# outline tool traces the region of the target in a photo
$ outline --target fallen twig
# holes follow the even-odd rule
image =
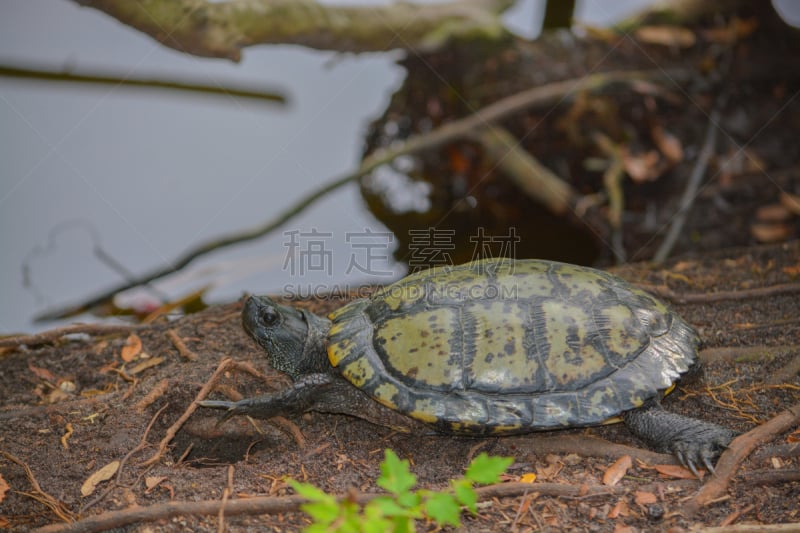
[[[709,116],[708,127],[701,151],[698,155],[696,163],[687,182],[686,188],[680,202],[678,210],[673,219],[667,234],[653,258],[654,263],[662,263],[670,254],[683,228],[689,212],[697,195],[701,181],[706,171],[709,162],[713,154],[719,129],[720,112],[716,107]]]
[[[170,384],[169,379],[165,378],[157,383],[145,396],[136,403],[134,407],[137,412],[142,412],[157,399],[162,396],[168,391]]]
[[[29,466],[17,457],[7,452],[0,450],[0,454],[8,460],[15,463],[24,469],[26,476],[31,484],[33,489],[33,493],[20,493],[44,504],[47,507],[60,519],[67,523],[74,522],[76,515],[67,509],[64,504],[60,502],[55,498],[47,493],[41,488]]]
[[[504,128],[497,126],[490,126],[472,134],[475,139],[482,144],[487,154],[508,176],[514,183],[532,199],[542,205],[556,215],[564,215],[570,207],[574,205],[579,197],[578,191],[541,163],[529,153],[519,146],[520,142],[509,132]]]
[[[783,294],[790,294],[800,292],[800,283],[784,283],[761,287],[746,289],[737,289],[726,291],[720,291],[704,293],[694,293],[682,294],[674,292],[670,287],[641,284],[636,285],[646,290],[673,302],[682,304],[691,303],[710,303],[729,300],[741,300],[746,299],[770,297]]]
[[[198,407],[198,402],[204,399],[214,387],[217,381],[224,371],[228,369],[233,364],[233,360],[225,358],[220,364],[209,380],[205,383],[193,401],[173,425],[169,428],[161,441],[160,441],[158,450],[149,458],[142,463],[141,466],[147,466],[155,463],[162,458],[169,444],[183,425]]]
[[[792,483],[800,481],[800,469],[765,469],[746,472],[743,477],[749,485],[773,485],[785,483]]]
[[[758,461],[772,457],[788,458],[800,456],[800,442],[788,443],[776,444],[764,447],[754,454],[754,456]]]
[[[181,356],[190,361],[195,361],[199,358],[193,351],[189,349],[180,337],[175,330],[171,329],[166,332],[167,336],[178,351]]]
[[[164,503],[145,507],[136,506],[121,510],[108,512],[88,517],[71,524],[53,524],[34,530],[35,533],[92,533],[133,524],[167,519],[178,516],[198,515],[213,516],[224,512],[224,516],[273,514],[297,511],[307,500],[298,496],[289,496],[275,497],[261,497],[193,502],[183,501]],[[535,492],[541,495],[561,497],[580,497],[622,494],[626,489],[622,487],[590,486],[588,487],[555,483],[534,483],[510,482],[476,488],[476,492],[480,500],[517,496],[530,492]],[[383,495],[377,493],[361,494],[340,496],[363,506],[374,498]]]
[[[142,330],[152,326],[143,325],[111,324],[74,324],[31,335],[19,335],[0,338],[0,348],[27,346],[35,346],[52,343],[67,335],[83,334],[91,336],[106,335],[121,333],[129,333]]]
[[[78,74],[65,70],[59,71],[27,68],[10,65],[0,65],[0,77],[17,78],[28,80],[41,80],[49,83],[58,82],[75,83],[112,86],[115,90],[120,87],[131,87],[139,89],[155,89],[197,93],[218,96],[223,96],[227,99],[233,97],[267,101],[274,104],[286,104],[286,97],[276,92],[270,92],[251,90],[240,87],[231,86],[229,81],[224,87],[219,84],[211,85],[186,81],[170,81],[156,78],[150,79],[133,77],[130,72],[121,72],[117,73],[101,72]]]
[[[622,183],[625,176],[625,170],[622,152],[622,148],[606,136],[600,133],[595,133],[593,137],[595,144],[610,158],[603,177],[605,190],[609,200],[609,212],[608,216],[611,229],[611,245],[617,264],[625,263],[625,251],[622,218],[624,211],[624,196]]]
[[[750,454],[755,447],[773,438],[800,423],[800,404],[796,404],[782,412],[767,422],[736,438],[722,455],[716,466],[715,471],[708,481],[692,499],[687,502],[683,510],[687,516],[693,515],[701,508],[724,493],[742,461]]]

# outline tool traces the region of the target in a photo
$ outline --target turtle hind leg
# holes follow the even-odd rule
[[[220,423],[236,415],[246,415],[256,418],[266,419],[278,416],[293,416],[301,414],[312,409],[320,396],[324,396],[326,390],[334,381],[333,376],[323,373],[304,375],[293,383],[291,387],[275,393],[241,400],[236,402],[207,400],[198,402],[200,406],[210,408],[227,410]]]
[[[698,476],[697,468],[704,466],[712,473],[714,463],[720,454],[737,434],[732,430],[716,424],[684,416],[664,410],[659,403],[655,401],[644,407],[626,412],[623,416],[626,425],[632,433],[646,442],[657,451],[671,453],[686,467]]]

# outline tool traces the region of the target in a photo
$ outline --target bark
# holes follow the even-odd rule
[[[510,0],[467,0],[422,6],[406,2],[398,2],[387,6],[365,7],[321,5],[312,0],[238,0],[226,2],[213,2],[202,0],[73,0],[80,5],[95,8],[152,37],[164,45],[197,56],[224,58],[238,62],[244,47],[263,44],[295,44],[317,49],[354,53],[384,51],[398,48],[413,49],[418,52],[436,50],[453,38],[484,37],[494,39],[508,35],[498,15],[514,2]]]

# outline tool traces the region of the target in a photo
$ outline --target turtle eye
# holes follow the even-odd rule
[[[274,325],[278,321],[279,317],[279,312],[273,307],[269,306],[261,309],[259,313],[259,317],[263,325],[268,326]]]

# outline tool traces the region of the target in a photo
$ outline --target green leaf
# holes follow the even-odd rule
[[[335,521],[340,515],[340,509],[336,503],[331,504],[326,502],[310,502],[300,506],[301,510],[306,513],[318,523],[328,525]]]
[[[398,494],[409,491],[416,483],[416,476],[409,471],[409,460],[400,460],[398,456],[390,449],[386,449],[385,454],[385,460],[380,464],[381,474],[377,481],[377,485],[394,494]]]
[[[474,489],[471,482],[465,479],[451,481],[453,489],[456,498],[460,504],[464,506],[474,514],[477,513],[477,495]]]
[[[289,478],[288,482],[297,494],[312,501],[319,502],[325,502],[336,503],[336,498],[313,485],[308,483],[302,483]]]
[[[407,492],[403,493],[397,494],[395,500],[399,505],[408,510],[413,510],[419,508],[421,501],[421,495],[417,492]]]
[[[366,518],[362,523],[362,531],[365,533],[385,533],[391,530],[392,521],[387,518],[379,517],[381,518]]]
[[[453,495],[439,492],[440,493],[432,493],[425,503],[426,514],[440,525],[448,524],[457,527],[460,525],[460,514],[461,510]]]
[[[501,474],[513,463],[514,459],[509,457],[491,457],[483,452],[473,460],[466,471],[465,478],[475,483],[482,484],[488,484],[497,483]]]
[[[402,514],[406,511],[397,505],[391,498],[380,497],[373,500],[366,505],[363,510],[362,529],[363,533],[385,533],[393,530],[392,527],[395,517]]]
[[[367,514],[377,513],[373,509],[378,510],[382,516],[390,517],[401,516],[406,516],[408,513],[407,508],[400,505],[393,499],[388,497],[378,497],[368,503],[365,509],[368,513]]]
[[[397,517],[392,520],[392,524],[394,525],[393,530],[392,528],[393,533],[415,533],[414,521],[412,519],[405,517]]]

